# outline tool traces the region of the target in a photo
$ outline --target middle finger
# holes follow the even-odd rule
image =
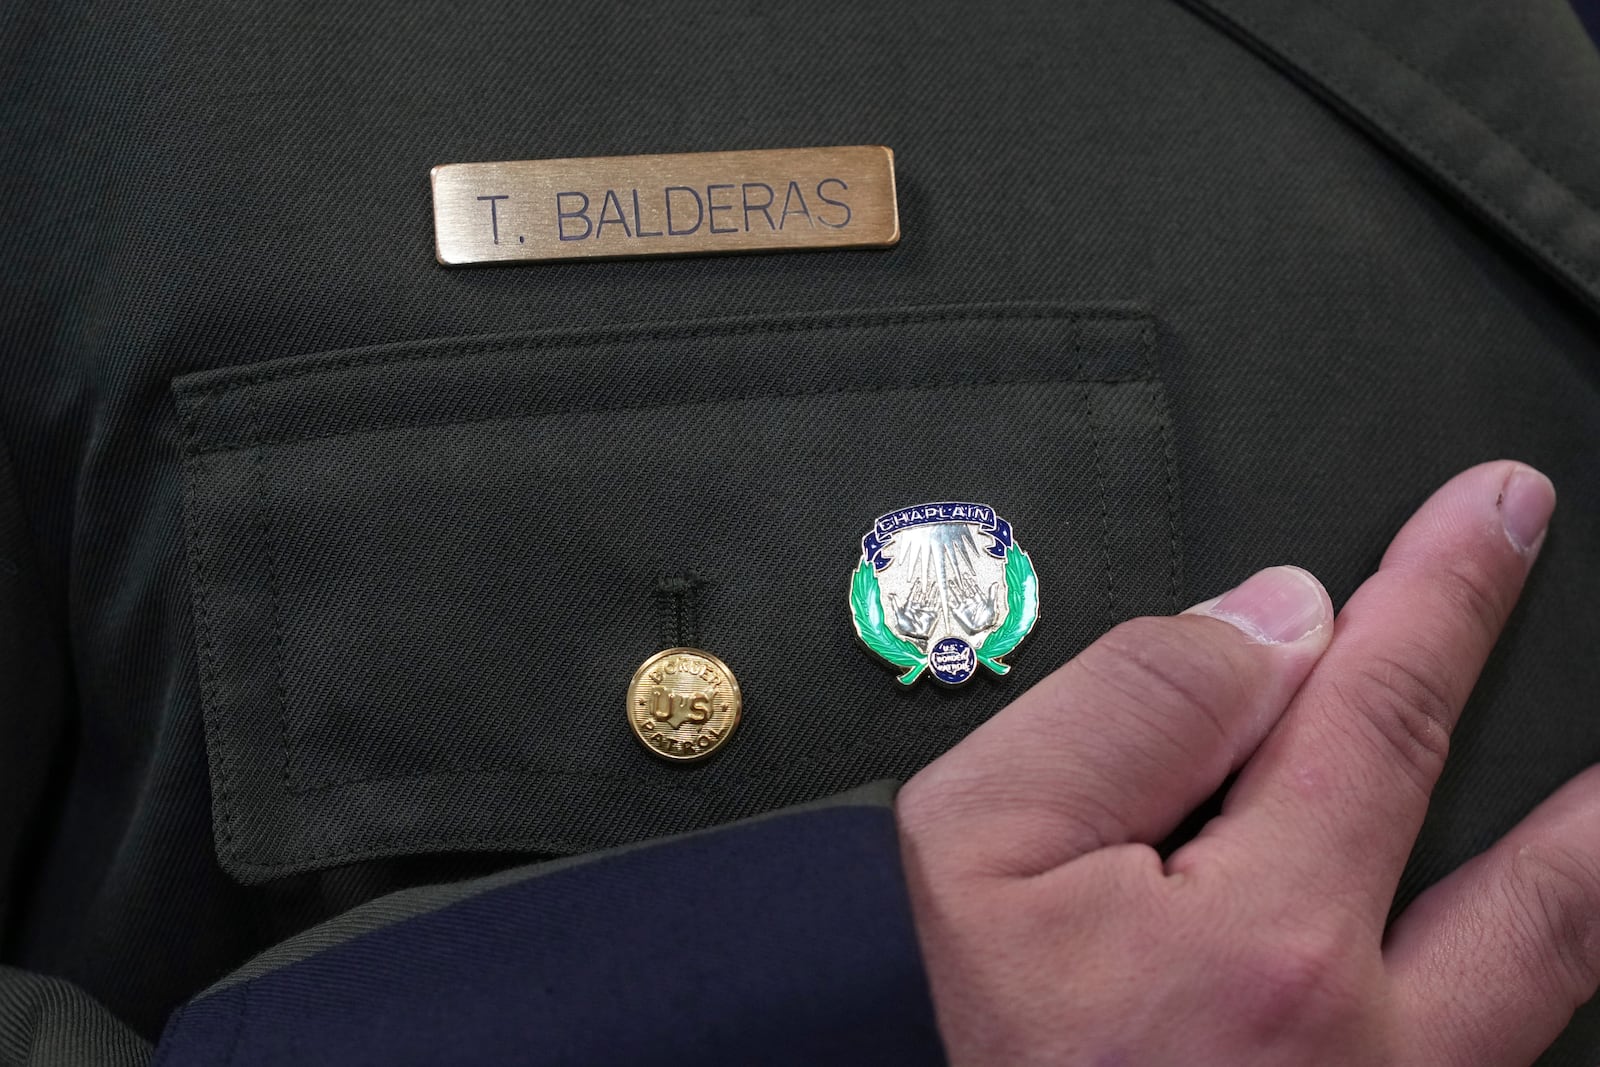
[[[1220,818],[1172,860],[1176,870],[1217,849],[1255,868],[1253,878],[1290,882],[1297,899],[1356,900],[1381,929],[1447,753],[1449,737],[1472,687],[1520,592],[1554,504],[1554,492],[1545,476],[1521,464],[1498,461],[1459,474],[1431,497],[1394,538],[1376,574],[1364,583],[1339,615],[1331,647],[1231,789]]]

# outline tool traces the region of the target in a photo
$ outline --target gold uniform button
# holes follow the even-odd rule
[[[743,700],[738,682],[725,663],[712,654],[694,648],[671,648],[652,655],[636,671],[628,687],[627,712],[629,725],[637,738],[654,753],[671,760],[690,761],[705,758],[725,745],[740,722]]]

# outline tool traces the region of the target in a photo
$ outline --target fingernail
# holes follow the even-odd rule
[[[1503,484],[1497,503],[1506,535],[1518,552],[1524,555],[1533,555],[1541,544],[1556,502],[1556,494],[1552,483],[1543,473],[1525,466],[1517,466]]]
[[[1206,614],[1230,623],[1257,641],[1268,644],[1289,644],[1310,636],[1331,620],[1331,607],[1319,581],[1309,573],[1297,567],[1280,566],[1262,570],[1221,597],[1192,608],[1189,612]]]

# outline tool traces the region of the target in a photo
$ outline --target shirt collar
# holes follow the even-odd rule
[[[1567,0],[1422,0],[1398,5],[1389,0],[1181,0],[1278,64],[1444,188],[1534,258],[1596,310],[1600,310],[1600,121],[1600,58]]]

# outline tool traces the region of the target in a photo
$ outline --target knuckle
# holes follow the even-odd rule
[[[1239,1017],[1246,1027],[1262,1037],[1277,1037],[1289,1032],[1324,1032],[1342,1028],[1363,1013],[1372,981],[1362,968],[1352,946],[1365,943],[1351,932],[1349,923],[1331,921],[1301,922],[1279,929],[1255,942],[1235,960],[1228,973],[1233,987],[1230,999],[1239,1006]]]
[[[1004,852],[995,854],[981,871],[990,875],[1018,877],[1039,873],[1059,863],[1061,855],[1084,856],[1127,842],[1128,836],[1124,815],[1103,798],[1090,795],[1085,790],[1067,790],[1047,804],[1036,804],[1030,809],[1016,809],[1018,831],[1012,835]]]
[[[1435,582],[1437,592],[1446,601],[1451,617],[1468,621],[1476,626],[1480,638],[1487,644],[1496,639],[1511,608],[1516,586],[1507,580],[1503,566],[1481,554],[1465,553],[1444,562]]]
[[[1534,976],[1554,984],[1556,990],[1576,1003],[1586,1000],[1600,982],[1600,858],[1556,842],[1539,842],[1522,845],[1511,859],[1507,881],[1509,913],[1525,943],[1533,947],[1532,966],[1543,973]]]
[[[1412,646],[1379,653],[1355,667],[1352,678],[1337,683],[1333,692],[1342,705],[1373,732],[1382,746],[1425,792],[1430,791],[1447,759],[1457,708],[1457,697],[1439,658],[1424,649]]]
[[[902,785],[895,798],[895,819],[901,838],[951,875],[979,877],[1018,877],[1043,871],[1058,863],[1063,849],[1074,855],[1087,854],[1126,840],[1123,815],[1108,799],[1074,783],[1063,783],[1044,797],[1026,783],[1004,775],[965,776],[931,775],[926,770]],[[998,825],[1005,825],[1004,848],[990,848],[996,839],[983,829]]]
[[[1203,637],[1193,626],[1175,625],[1173,619],[1137,618],[1114,627],[1078,660],[1081,668],[1103,693],[1108,692],[1132,713],[1148,713],[1149,709],[1195,711],[1222,737],[1228,737],[1239,710],[1248,705],[1254,686],[1247,666],[1235,652]]]

